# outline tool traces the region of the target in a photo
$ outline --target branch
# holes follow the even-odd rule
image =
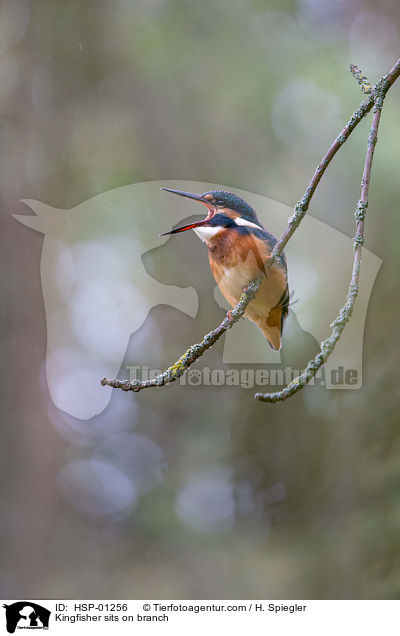
[[[152,380],[142,381],[135,380],[131,381],[126,381],[112,380],[104,378],[100,381],[103,386],[107,385],[115,388],[120,388],[125,391],[132,391],[137,392],[144,388],[155,387],[160,387],[170,383],[182,376],[186,369],[208,349],[229,329],[242,317],[247,306],[254,297],[261,283],[262,275],[258,279],[251,281],[243,291],[240,299],[237,305],[227,315],[218,327],[206,334],[201,342],[193,345],[171,366]]]
[[[284,248],[306,214],[313,195],[326,169],[338,150],[343,145],[355,128],[375,104],[373,123],[370,132],[362,186],[361,198],[356,211],[357,229],[354,239],[355,247],[355,254],[352,278],[345,304],[336,320],[332,323],[333,331],[330,337],[321,343],[321,351],[314,360],[310,361],[302,375],[297,378],[281,391],[269,394],[255,394],[256,398],[262,401],[273,402],[284,400],[292,395],[309,382],[330,355],[351,315],[357,293],[361,258],[361,249],[364,239],[364,220],[368,197],[368,190],[372,159],[383,101],[389,88],[400,75],[400,58],[390,72],[372,87],[371,91],[367,91],[367,81],[357,67],[351,67],[351,71],[364,91],[369,93],[367,98],[361,103],[320,162],[303,196],[296,205],[287,227],[274,247],[265,269],[269,269],[282,253]],[[176,380],[242,316],[261,284],[261,277],[248,283],[236,307],[230,311],[218,327],[207,334],[200,343],[192,345],[172,366],[152,380],[144,381],[125,381],[103,378],[101,384],[124,390],[137,392],[144,388],[164,386]]]
[[[280,391],[265,394],[256,393],[255,398],[261,401],[272,403],[283,401],[296,393],[311,380],[326,361],[334,349],[346,325],[351,317],[358,292],[361,261],[361,253],[364,242],[364,230],[366,210],[368,206],[368,194],[373,157],[384,99],[388,90],[400,73],[400,59],[393,68],[392,81],[389,84],[389,75],[382,78],[373,89],[373,96],[375,105],[372,123],[369,134],[361,187],[361,196],[355,212],[356,224],[356,232],[353,239],[354,249],[354,259],[351,280],[345,302],[336,319],[331,323],[332,331],[330,336],[321,343],[321,349],[314,359],[310,360],[304,372]]]

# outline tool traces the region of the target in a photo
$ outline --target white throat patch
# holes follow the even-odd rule
[[[199,226],[201,227],[193,228],[195,232],[203,242],[207,242],[207,240],[209,240],[221,231],[222,230],[226,229],[221,226]]]

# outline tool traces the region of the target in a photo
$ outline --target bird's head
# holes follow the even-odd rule
[[[202,228],[233,228],[248,227],[263,228],[254,210],[248,203],[238,196],[230,192],[217,190],[206,192],[201,195],[194,194],[187,192],[166,188],[161,189],[189,199],[204,205],[207,209],[207,216],[202,220],[161,234],[161,236],[178,233],[191,229]]]

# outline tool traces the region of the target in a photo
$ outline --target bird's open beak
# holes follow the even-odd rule
[[[162,236],[178,233],[198,227],[203,225],[211,219],[215,214],[215,208],[213,204],[208,200],[199,195],[183,191],[165,188],[160,189],[192,200],[202,204],[206,206],[208,210],[208,214],[206,218],[201,221],[177,228],[171,231],[160,234]]]

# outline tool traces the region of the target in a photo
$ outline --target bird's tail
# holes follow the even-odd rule
[[[280,350],[282,345],[281,313],[281,307],[276,307],[271,310],[267,318],[259,325],[269,343],[270,347],[274,350]]]
[[[276,306],[271,309],[267,317],[259,325],[270,345],[273,350],[280,350],[282,346],[282,335],[284,324],[289,312],[289,303],[290,297],[288,287],[287,287],[282,297]]]

